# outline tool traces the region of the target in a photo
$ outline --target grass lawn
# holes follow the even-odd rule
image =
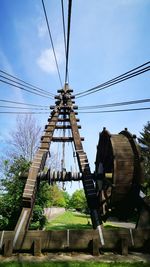
[[[46,230],[57,230],[74,229],[90,229],[92,228],[90,216],[88,215],[78,213],[69,211],[66,211],[65,213],[57,217],[51,221],[47,223],[46,228]]]
[[[51,221],[47,223],[46,227],[44,228],[47,230],[57,230],[74,229],[92,229],[92,226],[90,216],[88,215],[83,214],[69,211],[66,211],[65,213],[57,217]],[[104,227],[109,228],[119,228],[114,226],[110,223],[106,223],[105,222]]]
[[[60,267],[58,266],[67,267],[149,267],[150,265],[149,263],[140,263],[142,262],[136,263],[107,263],[97,262],[93,262],[89,261],[91,262],[37,262],[6,262],[0,263],[0,267]]]

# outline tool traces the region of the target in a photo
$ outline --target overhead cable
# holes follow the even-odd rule
[[[150,99],[142,99],[138,100],[135,100],[123,102],[112,103],[100,105],[86,106],[79,106],[78,109],[80,110],[89,109],[93,109],[111,107],[117,106],[128,105],[137,104],[141,103],[150,102]]]
[[[150,107],[142,107],[144,108],[139,108],[129,109],[125,109],[115,110],[111,110],[97,111],[80,111],[77,113],[87,113],[91,114],[94,113],[92,114],[101,113],[110,113],[119,112],[134,111],[135,111],[150,110]]]
[[[48,91],[34,85],[32,85],[32,84],[25,81],[17,77],[12,75],[5,71],[1,70],[0,69],[0,73],[2,73],[8,76],[13,78],[14,79],[22,82],[27,85],[31,86],[33,88],[37,89],[42,92],[44,93],[51,94],[49,95],[54,96],[54,94],[49,92]]]
[[[33,88],[33,87],[26,85],[24,85],[24,84],[11,79],[6,77],[2,75],[0,75],[0,78],[7,80],[14,83],[15,84],[23,86],[25,88],[29,88],[29,89],[42,94],[48,96],[52,99],[53,99],[51,94],[47,92],[46,93],[41,91],[41,90]]]
[[[33,106],[38,107],[42,107],[49,108],[49,106],[45,106],[33,104],[26,103],[13,101],[8,100],[0,99],[0,102],[9,103],[22,105]]]
[[[44,2],[44,0],[41,0],[42,2],[43,9],[44,13],[47,26],[50,40],[54,56],[56,66],[57,70],[60,83],[61,87],[63,88],[62,80],[61,77],[59,68],[57,59],[56,55],[53,41],[51,32],[49,23],[46,10]]]
[[[110,110],[98,111],[80,111],[77,113],[88,114],[95,114],[98,113],[96,114],[100,113],[98,114],[103,113],[113,113],[120,112],[135,111],[139,111],[150,110],[150,107],[145,107],[141,108],[127,109],[114,110]],[[1,114],[49,114],[49,112],[18,112],[6,111],[2,112],[4,111],[0,111]]]
[[[67,83],[68,79],[68,68],[69,54],[69,50],[70,38],[70,34],[71,18],[71,14],[72,4],[72,0],[68,0],[68,20],[67,35],[67,41],[66,56],[66,63],[65,78],[65,83]]]
[[[142,67],[150,63],[150,61],[148,62],[147,62],[127,72],[112,79],[95,87],[92,88],[81,92],[76,94],[76,98],[77,98],[91,94],[96,92],[107,88],[118,83],[122,82],[126,80],[134,77],[150,70],[150,66],[143,68]],[[140,70],[137,70],[138,69]],[[138,71],[135,71],[136,70]]]
[[[63,0],[61,0],[61,6],[62,14],[63,28],[63,33],[64,41],[65,53],[65,57],[67,53],[66,35],[65,22],[64,11],[64,7]]]
[[[4,108],[13,109],[23,109],[36,110],[50,110],[48,108],[44,108],[30,107],[26,107],[12,106],[1,106],[0,104],[0,108]]]
[[[15,112],[11,111],[3,111],[5,112],[1,111],[0,110],[0,114],[49,114],[49,112],[18,112],[16,111],[17,112],[13,111]]]
[[[40,96],[42,96],[42,97],[50,99],[50,98],[53,99],[52,97],[44,95],[41,93],[35,92],[25,88],[23,86],[19,86],[14,84],[1,79],[0,78],[0,82],[4,83],[19,89],[22,90],[26,91],[27,92]]]

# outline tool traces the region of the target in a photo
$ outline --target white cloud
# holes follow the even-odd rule
[[[37,31],[38,29],[38,35],[40,38],[44,38],[46,36],[47,32],[47,28],[44,24],[40,23],[38,26]]]
[[[40,68],[45,72],[49,73],[54,74],[56,73],[57,69],[54,57],[53,50],[51,49],[46,49],[42,51],[41,52],[41,53],[38,59],[37,58],[37,63]],[[64,61],[64,58],[61,47],[57,47],[55,51],[56,52],[56,56],[59,67]]]

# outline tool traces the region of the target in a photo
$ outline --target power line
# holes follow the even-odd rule
[[[51,97],[49,98],[53,99],[51,94],[47,92],[46,93],[41,91],[41,90],[33,88],[33,87],[25,85],[19,82],[13,80],[2,75],[0,75],[0,77],[4,79],[12,82],[19,85],[23,86],[24,88],[28,88],[36,92],[41,93],[45,95]]]
[[[65,21],[64,10],[64,4],[63,0],[61,0],[61,9],[62,15],[63,29],[63,35],[64,41],[65,55],[65,62],[67,59],[67,48],[66,33]],[[69,82],[69,71],[67,75],[68,79],[68,84]],[[67,63],[66,61],[65,65]]]
[[[95,93],[101,90],[103,90],[112,86],[119,83],[132,78],[141,74],[150,70],[150,67],[146,67],[148,68],[145,68],[141,70],[126,76],[125,76],[122,78],[115,82],[113,82],[105,86],[100,86],[99,89],[95,90],[92,91],[84,94],[77,97],[78,98],[89,95],[90,94],[91,94]]]
[[[142,108],[126,109],[115,110],[111,110],[97,111],[79,111],[79,113],[86,114],[86,113],[89,114],[104,113],[111,113],[122,112],[133,111],[137,111],[150,110],[150,107],[144,107]],[[19,112],[5,111],[7,112],[3,111],[5,112],[1,111],[3,112],[0,111],[1,114],[49,114],[49,112]]]
[[[112,79],[95,87],[92,88],[81,92],[76,94],[77,98],[81,97],[97,92],[97,91],[105,89],[111,86],[124,81],[128,79],[132,78],[145,72],[150,70],[150,66],[144,68],[140,68],[150,63],[150,61],[148,62],[147,62],[127,72]],[[139,69],[138,71],[134,71],[138,69]]]
[[[111,82],[115,81],[115,80],[124,76],[142,67],[144,67],[144,66],[149,64],[150,62],[150,61],[147,62],[135,68],[131,69],[131,70],[120,75],[108,81],[97,86],[87,90],[81,92],[76,94],[75,96],[82,94],[86,92],[89,92],[102,86],[104,86],[110,83]]]
[[[141,99],[139,100],[135,100],[123,102],[112,103],[100,105],[86,106],[82,106],[78,108],[79,110],[90,109],[94,109],[99,108],[97,109],[101,108],[112,107],[117,106],[128,105],[137,104],[141,103],[150,102],[150,99]]]
[[[0,110],[0,114],[49,114],[49,112],[19,112],[15,111],[17,112],[9,111],[3,111],[5,112],[1,111]]]
[[[21,79],[6,72],[7,71],[0,70],[0,72],[6,75],[15,79],[16,80],[23,82],[23,83],[32,87],[41,91],[41,92],[51,94],[49,95],[53,96],[55,95],[51,93],[46,90],[42,89],[41,88],[31,84],[32,83],[25,82],[25,81]]]
[[[68,68],[69,52],[70,37],[70,33],[71,19],[71,14],[72,4],[72,0],[68,0],[68,20],[67,35],[67,42],[66,57],[66,64],[65,79],[65,83],[67,82],[68,72]]]
[[[64,12],[64,7],[63,0],[61,0],[61,6],[62,14],[63,28],[63,32],[64,42],[65,52],[65,56],[67,54],[67,50],[66,37],[65,23]]]
[[[110,113],[119,112],[134,111],[149,110],[150,110],[150,107],[142,107],[144,108],[139,108],[129,109],[125,109],[115,110],[111,110],[97,111],[79,111],[79,113],[90,113],[88,114],[92,113],[90,114],[103,113]]]
[[[54,45],[52,37],[49,23],[46,10],[44,2],[44,0],[41,0],[42,2],[43,9],[44,13],[47,26],[50,40],[54,56],[55,61],[58,74],[60,83],[62,88],[63,88],[62,81],[60,73],[57,59],[54,47]]]
[[[48,110],[48,108],[38,108],[34,107],[36,108],[30,107],[25,107],[11,106],[1,106],[0,104],[0,108],[4,108],[13,109],[23,109],[36,110]]]
[[[45,106],[33,104],[29,104],[21,102],[12,101],[8,100],[0,99],[0,102],[9,103],[23,105],[25,105],[39,107],[45,107],[49,108],[49,106]]]
[[[21,86],[16,85],[14,84],[0,79],[0,82],[2,82],[9,85],[14,86],[12,87],[19,88],[21,90],[23,90],[30,93],[40,96],[42,96],[42,97],[50,99],[51,98],[49,95],[49,97],[45,95],[35,92],[32,91]]]

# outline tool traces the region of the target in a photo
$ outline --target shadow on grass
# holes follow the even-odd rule
[[[74,216],[77,217],[83,218],[90,219],[90,215],[82,214],[77,214],[79,213],[76,214],[75,212]]]
[[[115,229],[116,230],[120,229],[120,227],[115,226],[111,225],[104,225],[104,228],[107,229]],[[122,229],[123,228],[121,228],[121,229]]]

